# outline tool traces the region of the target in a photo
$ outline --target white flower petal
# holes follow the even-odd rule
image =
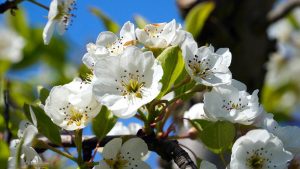
[[[53,35],[55,28],[55,27],[57,23],[57,21],[53,20],[49,20],[46,25],[43,31],[43,36],[44,44],[48,45]]]
[[[142,139],[138,138],[133,138],[131,139],[130,139],[124,143],[121,149],[121,153],[125,158],[127,160],[133,161],[135,160],[139,160],[144,156],[146,155],[148,151],[148,147],[147,145]]]
[[[114,139],[107,143],[104,147],[102,154],[104,159],[109,160],[116,160],[117,158],[117,156],[121,149],[122,145],[122,139],[120,138],[114,138]]]
[[[151,168],[146,162],[139,160],[134,160],[136,161],[131,161],[122,169],[151,169]]]

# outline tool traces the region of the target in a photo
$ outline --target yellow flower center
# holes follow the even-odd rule
[[[140,82],[136,79],[130,79],[128,83],[127,84],[123,84],[123,85],[125,89],[124,93],[123,91],[123,96],[127,95],[128,94],[132,94],[139,98],[142,98],[142,93],[141,89],[144,85],[145,84],[144,82]]]
[[[87,119],[87,114],[84,114],[78,111],[72,106],[70,108],[70,114],[69,116],[67,125],[70,125],[74,123],[78,126],[81,126],[83,122],[84,123]]]
[[[121,157],[120,153],[118,153],[116,160],[110,159],[105,159],[105,162],[111,167],[109,168],[116,169],[121,169],[125,168],[125,167],[128,162],[129,161],[125,160],[122,158]]]
[[[252,169],[263,169],[265,161],[265,159],[263,157],[259,156],[256,154],[252,155],[247,161],[248,162],[247,165]]]

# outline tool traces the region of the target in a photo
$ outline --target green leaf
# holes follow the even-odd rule
[[[1,168],[7,168],[7,164],[9,155],[10,154],[9,151],[8,145],[2,140],[0,140],[0,151],[1,149],[0,158],[0,164]]]
[[[103,105],[100,112],[92,121],[92,127],[93,131],[98,138],[100,140],[105,137],[107,133],[111,130],[117,121],[117,117],[112,114],[110,110],[106,109],[108,108],[104,106]]]
[[[184,93],[193,88],[196,84],[196,82],[195,81],[191,79],[189,82],[174,90],[175,94],[175,97],[182,94],[183,93]],[[183,70],[177,79],[174,84],[175,84],[175,86],[181,83],[182,81],[183,80],[190,76],[189,75],[186,70],[187,69],[183,69]],[[180,98],[183,100],[187,100],[191,98],[194,94],[194,93],[190,95],[185,95],[182,97]]]
[[[38,91],[39,99],[44,106],[45,104],[45,102],[47,98],[49,95],[50,91],[47,89],[41,86],[38,86]]]
[[[91,7],[90,10],[92,13],[93,14],[99,18],[103,23],[107,30],[112,32],[114,33],[118,33],[119,31],[120,26],[115,22],[103,13],[101,10],[94,7]]]
[[[59,127],[55,125],[52,121],[45,113],[42,109],[36,106],[31,106],[32,109],[36,117],[37,121],[37,126],[39,133],[41,133],[46,137],[52,142],[55,144],[60,145],[61,143],[61,139],[59,129]]]
[[[144,29],[145,25],[147,25],[147,21],[141,16],[140,15],[136,15],[135,17],[134,15],[134,19],[137,26],[142,29],[143,27]]]
[[[204,120],[195,120],[193,121],[199,125],[200,125],[199,138],[200,136],[201,141],[205,144],[208,149],[217,154],[218,154],[230,148],[234,140],[235,136],[235,128],[233,124],[229,122],[224,121],[212,122]]]
[[[15,15],[11,15],[10,13],[7,13],[7,18],[6,18],[9,25],[17,32],[24,37],[29,38],[30,32],[29,27],[27,23],[28,23],[26,18],[26,14],[23,9],[19,9],[15,11]]]
[[[203,27],[208,17],[215,7],[215,6],[214,2],[210,1],[206,1],[208,2],[204,2],[200,3],[194,7],[190,11],[186,17],[186,30],[191,33],[194,37],[196,37],[200,34]]]
[[[181,73],[184,68],[184,62],[180,48],[177,46],[171,46],[173,47],[169,47],[162,52],[157,58],[160,62],[162,66],[164,72],[163,76],[161,80],[162,86],[161,92],[158,98],[160,98],[165,95],[168,90],[170,89]]]

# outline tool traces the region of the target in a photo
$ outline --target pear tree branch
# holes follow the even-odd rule
[[[155,134],[147,135],[141,130],[140,130],[137,135],[139,137],[144,140],[147,144],[150,151],[153,151],[157,153],[163,159],[167,161],[169,161],[174,160],[174,161],[180,169],[197,169],[196,165],[194,163],[186,151],[182,148],[180,146],[176,140],[172,140],[164,139],[157,138]],[[96,137],[96,136],[91,135],[89,136],[83,136],[82,138],[83,152],[85,148],[86,149],[92,150],[93,149],[98,145],[100,147],[104,147],[106,143],[107,143],[113,139],[121,136],[108,136],[104,138],[99,142],[99,141]],[[74,140],[71,135],[61,135],[62,145],[62,146],[67,147],[76,147]],[[37,139],[53,147],[59,147],[59,146],[52,143],[46,138],[45,137],[41,137]],[[41,152],[45,151],[45,149],[37,147],[35,147],[36,151],[41,153]],[[89,159],[85,157],[83,157],[87,163]],[[128,137],[137,137],[133,135],[128,135],[130,136],[125,136]],[[89,154],[89,157],[91,157],[91,154]]]

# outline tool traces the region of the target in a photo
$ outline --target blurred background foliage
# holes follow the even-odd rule
[[[275,113],[275,118],[285,123],[292,123],[299,126],[300,114],[300,10],[296,9],[288,12],[286,16],[278,19],[269,17],[271,13],[284,4],[292,2],[291,0],[280,1],[266,0],[228,0],[224,1],[178,0],[177,4],[184,28],[193,34],[199,45],[212,44],[215,48],[224,47],[229,47],[233,55],[231,68],[233,77],[247,84],[250,92],[257,88],[260,89],[260,99],[267,112]],[[81,55],[73,52],[70,46],[74,44],[63,36],[54,36],[49,46],[44,45],[42,37],[42,27],[29,25],[26,11],[21,4],[12,16],[8,10],[1,19],[1,26],[7,27],[23,37],[26,42],[22,52],[23,57],[21,61],[14,63],[0,57],[0,150],[0,166],[4,165],[9,154],[5,140],[9,136],[7,128],[12,134],[12,138],[16,137],[19,121],[25,118],[23,108],[25,103],[34,103],[38,97],[38,86],[41,85],[48,89],[55,85],[60,85],[71,81],[74,77],[79,76],[85,78],[89,71],[86,67],[73,61],[72,55]],[[102,23],[106,30],[118,33],[122,23],[118,23],[97,7],[90,7],[87,9]],[[58,161],[59,157],[48,158],[49,168],[61,168],[64,160]],[[137,26],[141,28],[150,21],[139,15],[135,15],[133,19]],[[30,71],[37,71],[33,76],[29,77],[24,75]],[[201,98],[194,97],[189,103],[189,106]],[[188,90],[189,84],[175,91]],[[180,112],[187,106],[181,105]],[[42,71],[35,70],[42,65]],[[184,77],[185,70],[179,76]]]

